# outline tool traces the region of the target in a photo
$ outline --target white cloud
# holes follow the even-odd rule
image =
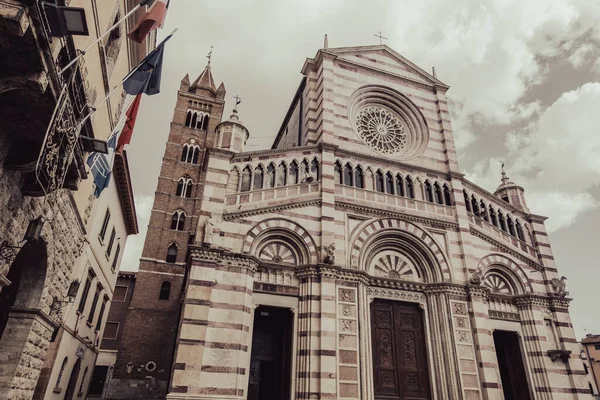
[[[599,204],[588,192],[582,192],[573,194],[555,191],[548,193],[544,192],[530,193],[527,197],[529,207],[535,209],[535,213],[541,215],[552,216],[546,221],[545,225],[548,232],[553,232],[571,225],[585,212],[597,208]]]
[[[586,43],[578,48],[569,58],[569,60],[575,68],[580,68],[586,64],[597,52],[597,48],[594,44],[590,43]]]
[[[153,196],[138,196],[135,200],[136,211],[138,220],[139,229],[139,233],[136,235],[128,238],[121,264],[120,270],[131,271],[137,271],[139,267],[139,259],[142,253],[144,242],[146,235],[152,207],[153,203]]]

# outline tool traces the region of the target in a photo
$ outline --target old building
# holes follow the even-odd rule
[[[599,397],[600,397],[600,352],[600,335],[593,335],[589,334],[581,340],[581,354],[591,393]]]
[[[228,399],[589,399],[589,390],[569,314],[569,301],[563,279],[559,278],[542,217],[528,210],[523,189],[504,174],[494,194],[465,179],[458,166],[446,95],[449,87],[385,45],[320,50],[302,66],[303,77],[270,150],[245,151],[249,133],[235,111],[224,118],[225,86],[215,84],[209,64],[194,82],[187,75],[181,82],[161,170],[144,249],[106,398]]]
[[[92,176],[86,162],[92,141],[106,140],[122,115],[125,97],[119,89],[104,103],[100,103],[143,58],[155,44],[155,34],[139,45],[126,39],[125,32],[144,14],[142,8],[92,48],[73,66],[60,73],[78,54],[77,50],[85,49],[138,4],[135,0],[104,2],[73,0],[68,5],[83,9],[85,22],[78,27],[88,35],[72,36],[56,36],[50,22],[56,10],[54,4],[37,1],[3,0],[0,4],[0,348],[0,399],[69,399],[84,396],[96,356],[127,236],[138,231],[126,153],[115,155],[112,182],[96,200]],[[95,114],[85,120],[95,104]]]

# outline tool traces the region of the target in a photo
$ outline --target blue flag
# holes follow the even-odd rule
[[[123,83],[123,87],[126,93],[132,95],[137,95],[143,93],[150,95],[156,94],[160,92],[160,88],[162,68],[162,63],[164,51],[164,44],[170,39],[172,35],[169,35],[152,51],[130,75]]]
[[[116,129],[111,135],[107,142],[109,153],[105,154],[94,152],[89,155],[87,160],[87,164],[90,168],[93,176],[95,187],[94,193],[96,198],[98,198],[103,190],[109,185],[112,173],[112,167],[114,159],[114,154],[116,146],[118,134],[121,129]]]

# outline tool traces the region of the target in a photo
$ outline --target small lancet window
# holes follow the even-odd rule
[[[473,215],[474,213],[477,217],[479,214],[479,208],[477,202],[477,201],[473,195],[471,198],[471,204]]]
[[[348,186],[353,186],[353,173],[351,165],[348,163],[347,163],[344,168],[344,175],[343,179],[344,181],[343,183]]]
[[[184,228],[185,218],[185,214],[181,211],[177,211],[173,213],[172,218],[171,225],[171,229],[174,230],[182,231]]]
[[[443,186],[444,202],[446,206],[451,206],[452,204],[451,193],[449,188],[445,183]]]
[[[189,127],[191,125],[192,113],[193,112],[189,111],[187,113],[185,124],[186,127]]]
[[[472,212],[471,205],[467,192],[463,190],[464,197],[466,210],[469,212]]]
[[[425,200],[429,202],[434,202],[434,197],[431,183],[427,180],[426,180],[424,185],[425,191]]]
[[[293,161],[290,166],[290,178],[291,184],[298,184],[299,182],[299,176],[298,165],[296,161]]]
[[[405,197],[404,181],[401,175],[399,174],[397,174],[395,179],[396,187],[395,194],[401,196]]]
[[[503,213],[502,215],[502,211],[498,210],[498,216],[499,228],[504,231],[507,232],[507,229],[505,219]]]
[[[379,169],[376,173],[375,179],[376,187],[376,191],[384,193],[384,178],[383,174]]]
[[[159,295],[159,299],[162,300],[167,300],[169,299],[171,286],[170,282],[166,281],[162,282]]]
[[[178,249],[176,244],[174,243],[172,243],[168,248],[166,260],[166,262],[173,263],[175,263],[177,258]]]
[[[513,220],[509,214],[506,219],[507,223],[508,232],[513,236],[516,236]]]
[[[319,163],[317,158],[314,158],[311,163],[311,173],[315,180],[316,181],[320,180],[320,172]]]
[[[490,223],[494,225],[494,226],[498,226],[498,222],[495,211],[494,210],[492,206],[490,204],[489,209],[489,213]]]
[[[267,170],[265,184],[265,188],[271,188],[275,186],[275,164],[272,163],[267,166]]]
[[[487,212],[487,208],[482,199],[480,202],[480,212],[479,216],[487,222],[489,222],[489,220]]]
[[[361,167],[357,166],[354,171],[354,186],[358,188],[364,188],[364,175]]]
[[[406,180],[406,194],[408,198],[414,199],[415,197],[414,189],[414,185],[411,177],[407,175]]]
[[[391,194],[395,194],[394,187],[394,180],[393,176],[389,171],[386,175],[386,193]]]
[[[520,241],[525,241],[525,238],[523,230],[521,224],[519,220],[517,220],[516,223],[516,231],[518,239],[522,240]]]
[[[205,115],[203,122],[203,124],[201,129],[206,130],[208,129],[208,125],[210,117],[209,115]]]
[[[193,113],[192,119],[191,122],[191,127],[194,128],[196,127],[197,121],[197,113]]]
[[[301,166],[301,173],[300,178],[302,179],[301,184],[309,172],[309,164],[307,160],[306,159],[302,161]]]
[[[436,203],[440,204],[444,204],[443,195],[442,190],[438,182],[435,182],[434,185],[434,191]]]

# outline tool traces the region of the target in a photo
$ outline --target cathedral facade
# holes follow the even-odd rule
[[[569,314],[569,298],[555,265],[543,218],[529,211],[522,189],[504,174],[496,193],[490,193],[467,180],[459,170],[446,97],[449,87],[385,45],[320,50],[302,66],[303,78],[270,150],[245,151],[249,133],[235,112],[224,120],[225,86],[215,86],[209,65],[193,83],[186,76],[181,83],[140,266],[117,357],[106,393],[109,398],[229,399],[588,399],[590,395]]]

